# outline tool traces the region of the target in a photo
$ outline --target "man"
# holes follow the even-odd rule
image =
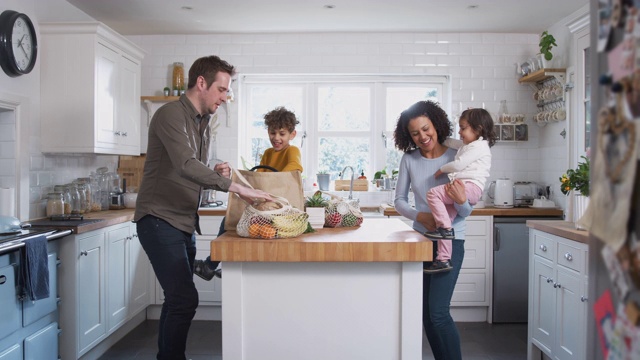
[[[209,118],[226,99],[232,76],[236,73],[234,67],[216,56],[208,56],[196,60],[189,70],[188,89],[178,100],[164,105],[156,111],[150,124],[148,146],[142,182],[139,190],[134,218],[141,244],[149,258],[165,296],[160,318],[157,359],[168,359],[175,360],[186,359],[185,354],[187,335],[199,301],[193,278],[194,261],[196,252],[195,232],[200,233],[197,212],[200,201],[200,193],[203,188],[233,192],[249,202],[260,200],[272,200],[267,193],[232,183],[230,179],[230,169],[227,163],[217,164],[213,170],[207,166],[210,140]]]

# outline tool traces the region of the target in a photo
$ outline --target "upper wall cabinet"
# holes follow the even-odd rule
[[[140,155],[140,96],[141,62],[144,55],[140,48],[101,23],[93,22],[76,23],[40,23],[41,41],[41,107],[42,151],[54,153],[84,153],[130,155]]]

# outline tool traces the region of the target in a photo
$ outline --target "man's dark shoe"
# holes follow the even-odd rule
[[[430,274],[434,274],[438,273],[445,272],[452,270],[452,267],[449,260],[443,261],[436,260],[432,262],[432,264],[428,267],[423,269],[424,273]]]
[[[442,239],[451,240],[455,238],[454,228],[448,229],[446,229],[439,227],[434,231],[427,231],[423,234],[427,237],[433,239]]]
[[[210,281],[214,276],[221,277],[221,270],[212,269],[205,260],[195,260],[194,274],[207,281]]]

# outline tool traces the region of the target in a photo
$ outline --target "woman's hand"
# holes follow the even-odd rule
[[[452,182],[445,185],[445,189],[447,196],[455,202],[460,205],[466,202],[467,200],[464,183],[458,179],[457,179]]]
[[[416,217],[416,221],[423,225],[427,230],[431,231],[435,231],[436,229],[436,224],[435,219],[434,219],[432,214],[427,212],[419,212]]]

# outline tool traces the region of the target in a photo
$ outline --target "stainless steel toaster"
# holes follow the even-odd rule
[[[514,183],[514,207],[525,207],[532,206],[534,199],[539,199],[544,193],[544,187],[534,182],[519,181]]]

